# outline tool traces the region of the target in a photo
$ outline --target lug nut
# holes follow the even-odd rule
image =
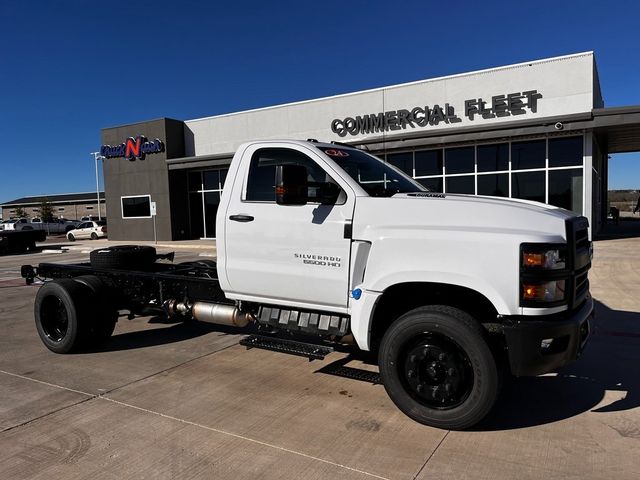
[[[422,393],[424,390],[424,384],[418,384],[416,387],[416,389],[418,393]]]
[[[415,372],[414,370],[410,370],[407,372],[407,376],[410,378],[414,378],[415,376]]]

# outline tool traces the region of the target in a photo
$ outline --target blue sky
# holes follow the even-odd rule
[[[635,1],[581,2],[538,1],[534,2],[326,1],[319,2],[211,1],[15,1],[0,0],[0,202],[32,194],[89,191],[95,189],[95,173],[91,153],[100,147],[100,128],[167,116],[183,120],[313,98],[553,56],[595,50],[606,106],[640,104],[640,3]],[[640,154],[614,156],[610,163],[610,188],[640,188]]]

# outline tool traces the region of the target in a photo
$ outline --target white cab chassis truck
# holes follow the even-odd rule
[[[252,328],[240,344],[322,359],[338,344],[351,344],[376,356],[383,385],[398,408],[419,423],[447,429],[466,429],[480,422],[494,406],[503,375],[538,375],[558,369],[579,357],[589,337],[593,306],[587,277],[592,255],[587,219],[565,210],[534,202],[431,192],[394,167],[365,152],[343,144],[308,141],[273,140],[245,143],[237,150],[230,168],[217,214],[217,262],[163,263],[152,247],[121,246],[92,251],[89,263],[74,265],[44,264],[23,267],[22,274],[29,284],[36,278],[51,278],[39,289],[35,302],[35,321],[42,342],[55,353],[87,348],[110,337],[119,316],[156,315]]]

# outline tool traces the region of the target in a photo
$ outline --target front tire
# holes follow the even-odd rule
[[[75,236],[71,233],[69,233],[68,232],[67,237],[70,242],[74,242],[76,240]]]
[[[379,364],[382,381],[389,396],[399,409],[408,416],[419,423],[444,429],[459,430],[469,428],[481,421],[489,412],[497,399],[499,388],[499,371],[481,325],[465,312],[448,306],[437,305],[417,308],[398,318],[385,333],[379,351]]]

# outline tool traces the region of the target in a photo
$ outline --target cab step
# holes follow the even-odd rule
[[[306,357],[310,360],[321,360],[334,351],[332,347],[277,338],[259,335],[251,335],[242,339],[239,343],[248,349],[253,348],[257,348],[284,353],[294,355]]]

